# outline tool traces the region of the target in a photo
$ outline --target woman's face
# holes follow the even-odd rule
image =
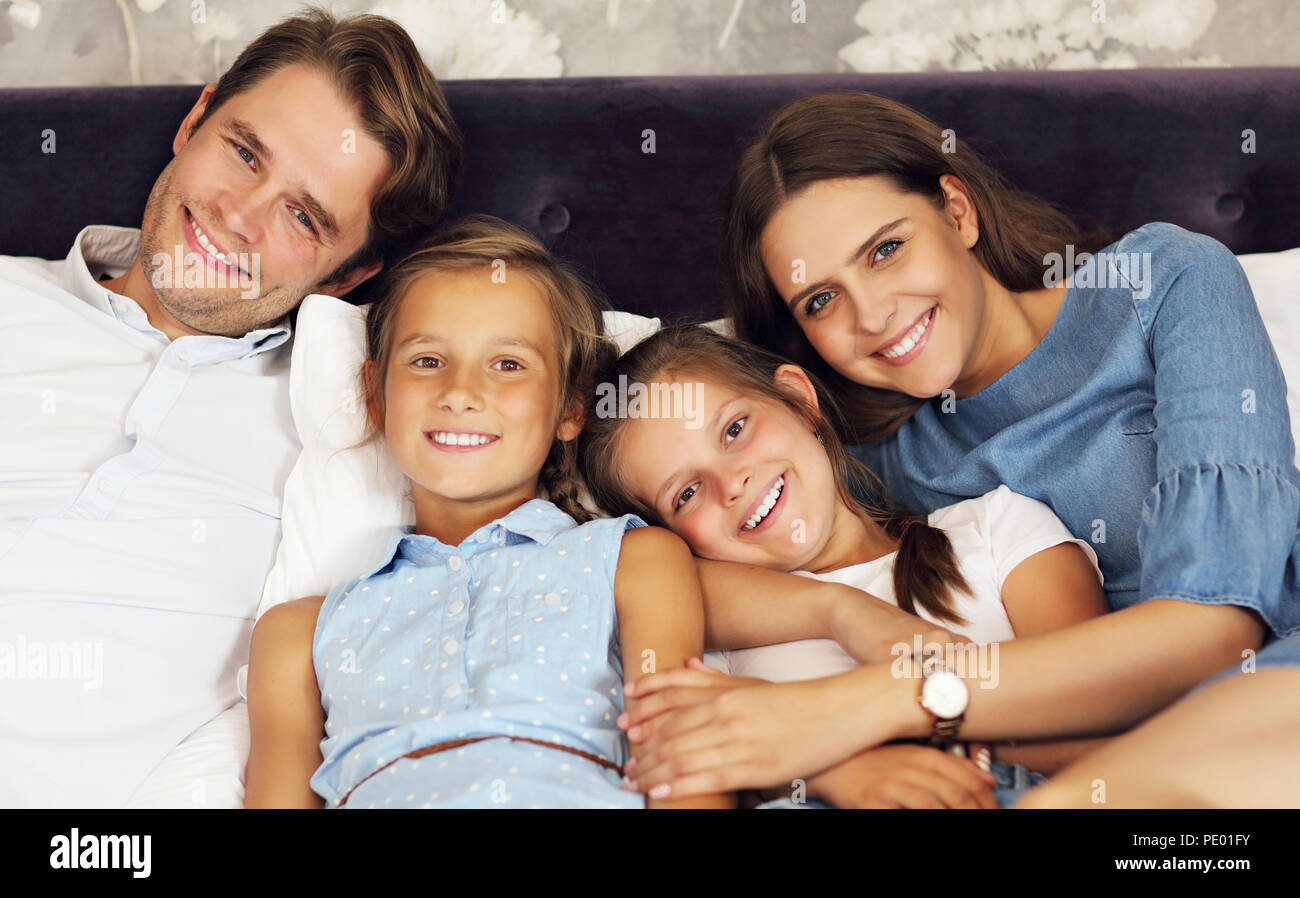
[[[946,174],[940,181],[949,201],[942,211],[924,196],[899,190],[883,176],[827,180],[814,183],[779,208],[761,235],[760,250],[767,273],[796,321],[820,356],[839,373],[858,383],[928,399],[953,386],[961,396],[961,375],[981,334],[985,313],[985,289],[982,271],[969,251],[979,238],[975,211],[960,181]]]
[[[686,375],[663,382],[697,390],[700,427],[691,428],[685,418],[629,418],[617,442],[615,467],[636,499],[655,510],[667,527],[685,540],[695,554],[715,560],[748,563],[780,570],[813,569],[831,537],[839,503],[832,466],[810,425],[782,402],[748,395],[713,381],[701,382]],[[784,365],[781,377],[807,380],[801,369]],[[792,380],[790,390],[806,389]]]

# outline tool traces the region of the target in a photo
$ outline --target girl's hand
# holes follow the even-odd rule
[[[862,664],[889,662],[903,653],[914,654],[917,635],[922,643],[955,644],[969,641],[964,637],[907,612],[866,592],[846,586],[837,595],[830,609],[830,635],[846,653]]]
[[[927,746],[912,744],[889,744],[870,749],[835,765],[807,781],[808,795],[826,800],[839,808],[932,808],[995,809],[999,806],[992,792],[993,776],[982,770],[971,760]]]
[[[725,675],[692,658],[687,666],[644,677],[625,688],[638,699],[636,706],[617,721],[637,748],[625,771],[632,788],[658,798],[776,786],[831,766],[860,750],[860,724],[838,707],[825,680],[776,683]]]

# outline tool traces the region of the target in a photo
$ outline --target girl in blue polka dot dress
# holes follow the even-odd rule
[[[683,664],[703,651],[703,604],[692,556],[681,539],[632,515],[594,521],[577,500],[576,448],[592,377],[615,351],[602,335],[601,307],[594,292],[526,232],[497,219],[476,216],[454,227],[395,267],[369,316],[363,382],[372,430],[410,480],[416,525],[394,531],[388,550],[359,576],[321,596],[285,603],[265,613],[253,631],[247,688],[252,740],[246,775],[247,807],[730,807],[731,794],[661,802],[621,788],[628,746],[616,722],[623,711],[624,660],[630,679]]]

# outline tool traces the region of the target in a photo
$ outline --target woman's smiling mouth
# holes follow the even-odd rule
[[[933,306],[919,317],[897,340],[872,353],[871,357],[896,366],[907,364],[919,355],[927,343],[932,329],[932,324],[937,314],[937,306]]]

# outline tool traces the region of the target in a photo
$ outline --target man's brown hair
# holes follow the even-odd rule
[[[442,91],[408,34],[398,23],[378,15],[360,15],[339,19],[319,8],[311,8],[272,27],[249,44],[219,80],[193,133],[227,101],[289,65],[305,64],[323,73],[342,94],[357,105],[366,133],[382,146],[390,163],[390,172],[372,201],[366,238],[361,247],[322,280],[322,284],[339,280],[357,268],[383,260],[386,248],[430,229],[441,219],[461,178],[465,155],[463,140]]]

